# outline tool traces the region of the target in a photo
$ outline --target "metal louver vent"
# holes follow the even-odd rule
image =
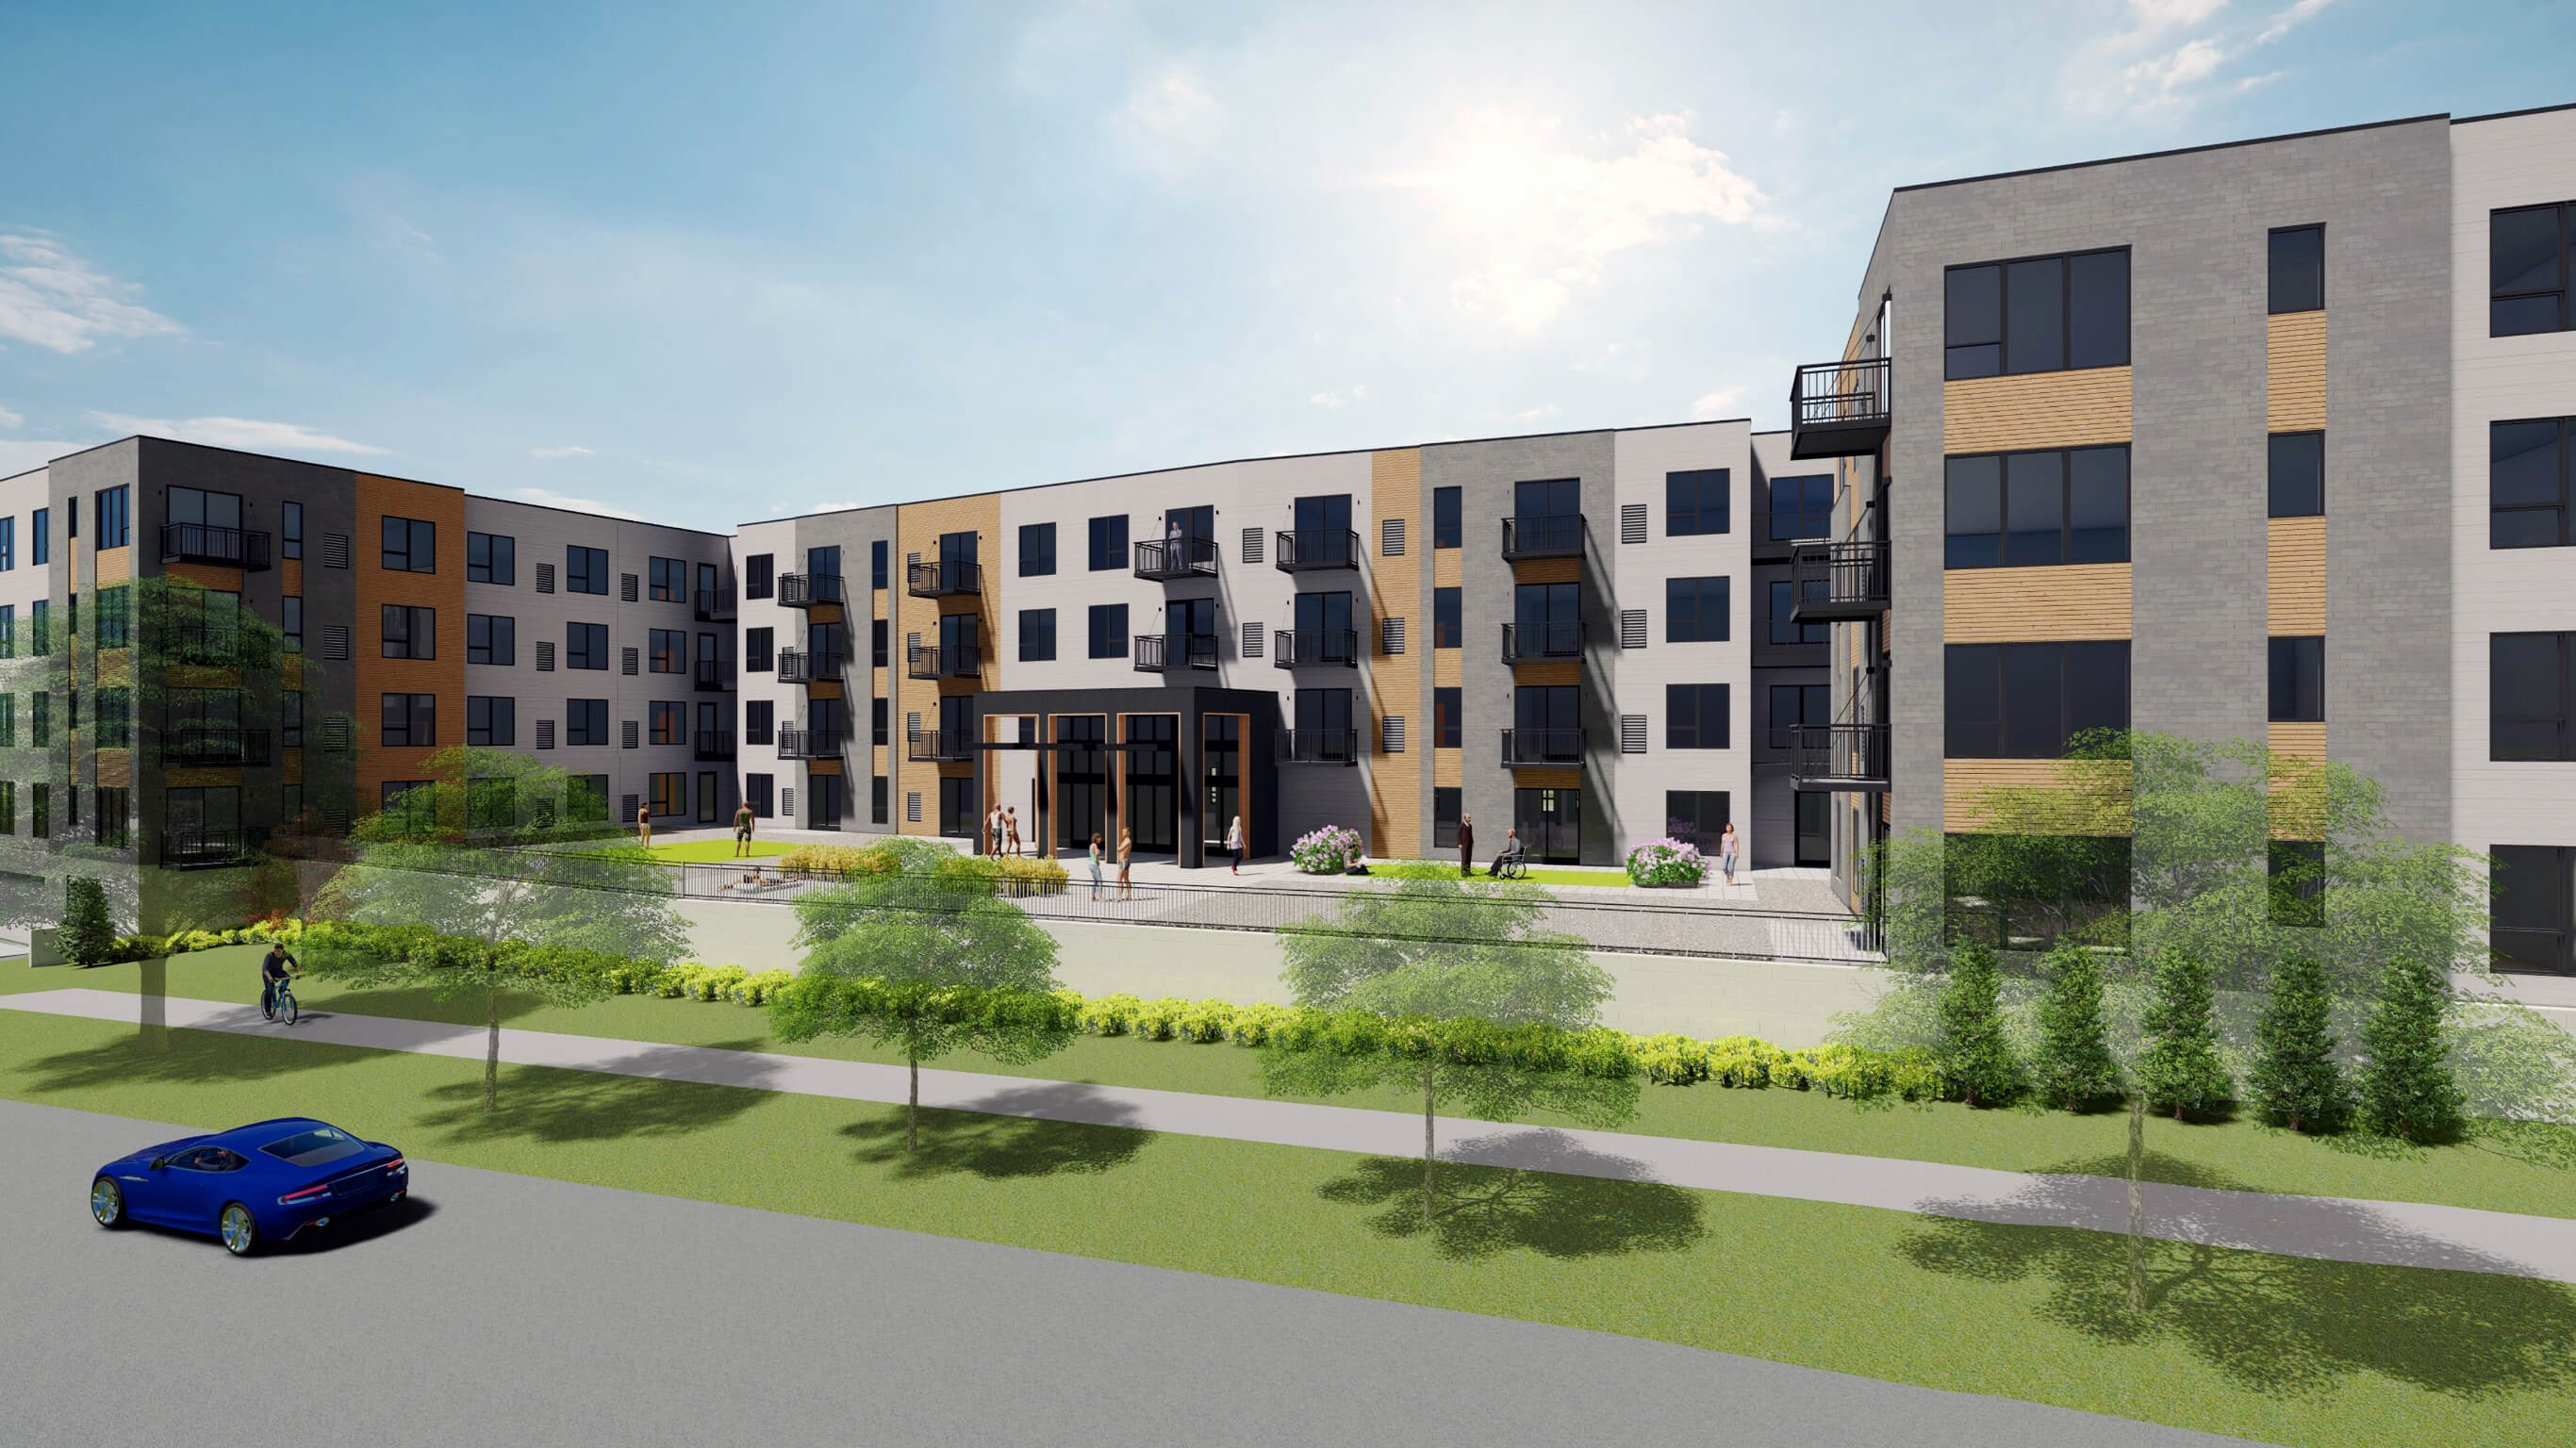
[[[552,641],[540,640],[535,643],[535,669],[541,672],[550,672],[555,670],[555,645]]]
[[[917,823],[921,821],[921,794],[917,792],[906,792],[906,822]]]
[[[638,576],[632,573],[621,573],[620,578],[620,599],[624,602],[637,602],[639,597]]]
[[[555,748],[555,720],[540,720],[536,722],[535,739],[535,747],[540,750],[550,750]]]
[[[621,743],[623,748],[630,750],[640,748],[640,729],[638,721],[628,720],[621,723]]]
[[[535,591],[540,594],[552,594],[556,592],[555,573],[555,565],[548,563],[537,563],[534,570]]]
[[[1620,511],[1620,543],[1625,544],[1642,544],[1648,540],[1648,505],[1641,503],[1622,504]]]
[[[349,535],[327,532],[322,536],[322,560],[325,567],[345,570],[350,567],[351,549]]]
[[[1257,622],[1245,622],[1241,626],[1240,656],[1246,659],[1257,659],[1263,657],[1263,625]]]
[[[1624,649],[1641,649],[1646,647],[1648,642],[1648,630],[1647,611],[1642,609],[1621,610],[1619,621],[1620,647]]]
[[[1256,527],[1242,529],[1242,541],[1241,545],[1242,561],[1248,564],[1258,564],[1263,561],[1264,545],[1262,530]]]
[[[1647,717],[1640,714],[1625,714],[1620,717],[1620,744],[1622,754],[1642,754],[1647,752]]]
[[[1406,723],[1404,716],[1385,716],[1382,722],[1382,752],[1389,754],[1400,754],[1405,752]]]
[[[1381,645],[1382,653],[1389,656],[1401,655],[1405,652],[1406,620],[1400,617],[1389,617],[1381,621]]]
[[[629,646],[621,649],[621,672],[625,675],[637,675],[639,671],[639,650],[635,647]]]
[[[1389,518],[1381,521],[1381,555],[1390,557],[1401,556],[1405,553],[1406,535],[1406,521],[1402,518]]]
[[[347,660],[350,655],[350,628],[346,624],[324,625],[322,656],[330,660]]]

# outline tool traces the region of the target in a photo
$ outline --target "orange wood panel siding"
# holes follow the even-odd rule
[[[1580,789],[1584,786],[1582,771],[1578,769],[1522,769],[1511,772],[1512,788]]]
[[[1569,659],[1514,663],[1513,669],[1515,686],[1575,686],[1581,682],[1581,663]]]
[[[1361,650],[1376,719],[1401,718],[1405,721],[1405,754],[1379,753],[1384,734],[1362,746],[1368,751],[1372,854],[1412,859],[1424,853],[1422,762],[1418,752],[1428,747],[1430,720],[1423,695],[1421,650],[1431,646],[1431,620],[1418,616],[1423,593],[1422,552],[1431,540],[1418,448],[1374,453],[1371,460],[1371,495],[1374,520],[1403,519],[1406,551],[1398,557],[1384,557],[1382,546],[1372,550],[1369,593],[1373,620]],[[1380,653],[1389,617],[1405,618],[1406,653],[1390,657]]]
[[[1943,579],[1944,638],[1949,643],[2122,639],[2132,637],[2132,564],[2121,563],[2009,568],[1948,570]]]
[[[2323,838],[2325,827],[2325,776],[2321,767],[2327,758],[2327,724],[2322,721],[2273,722],[2268,725],[2268,746],[2274,755],[2275,774],[2269,783],[2271,798],[2270,832],[2273,839],[2311,841]]]
[[[1512,565],[1516,584],[1555,583],[1579,582],[1582,575],[1583,560],[1572,556],[1516,560]]]
[[[2318,517],[2270,518],[2268,546],[2268,633],[2273,636],[2323,635],[2327,627],[2327,518]]]
[[[2269,316],[2267,343],[2267,429],[2272,432],[2322,431],[2327,425],[2327,313],[2317,311]]]
[[[464,496],[462,490],[360,473],[355,478],[357,513],[352,559],[357,607],[351,630],[351,660],[358,745],[355,765],[356,809],[364,814],[377,808],[383,782],[430,778],[426,760],[440,747],[463,742],[465,729]],[[385,693],[426,693],[436,696],[436,744],[432,747],[386,748],[380,740],[381,700]],[[435,573],[388,571],[381,566],[381,520],[389,516],[428,521],[436,527]],[[435,658],[426,660],[381,657],[381,608],[387,604],[435,608]]]
[[[1988,791],[2036,789],[2063,791],[2063,800],[2052,803],[2063,815],[2036,821],[2038,833],[2098,836],[2124,836],[2130,829],[2131,797],[2125,763],[2083,766],[2092,777],[2081,783],[2070,782],[2063,761],[2044,759],[1948,759],[1944,761],[1944,828],[1953,833],[1982,833],[1990,827]]]
[[[990,493],[900,505],[890,560],[886,608],[890,608],[889,669],[904,670],[908,637],[918,633],[924,646],[935,647],[943,613],[976,614],[981,655],[979,679],[905,680],[905,713],[921,712],[925,732],[937,729],[937,698],[998,687],[1002,579],[1004,575],[999,495]],[[975,532],[983,587],[974,599],[922,599],[908,593],[908,563],[914,558],[935,562],[943,533]],[[895,750],[890,824],[901,834],[937,836],[939,777],[972,776],[972,766],[947,766],[909,760],[903,750]],[[915,822],[904,817],[900,796],[916,792],[923,796],[922,820]]]
[[[94,581],[99,588],[131,581],[133,552],[130,546],[98,550],[94,555],[95,570]]]
[[[165,576],[184,580],[206,590],[239,594],[243,588],[243,574],[241,569],[222,566],[181,562],[161,565]]]
[[[2127,442],[2132,437],[2132,380],[2129,366],[1948,381],[1943,385],[1944,452],[1952,455]]]

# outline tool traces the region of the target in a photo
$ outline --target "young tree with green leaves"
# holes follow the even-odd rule
[[[1944,1073],[1958,1086],[1967,1105],[2004,1106],[2019,1095],[2025,1084],[2024,1073],[2007,1040],[2001,1009],[2001,977],[1995,951],[1981,943],[1963,946],[1954,952],[1949,977],[1939,996],[1940,1039],[1935,1046]]]
[[[2338,1044],[2333,1021],[2334,1004],[2324,969],[2310,954],[2294,951],[2285,954],[2273,973],[2271,988],[2256,1025],[2257,1059],[2246,1083],[2253,1099],[2262,1109],[2294,1131],[2332,1128],[2349,1114],[2352,1103],[2349,1083],[2335,1056]]]
[[[2049,1105],[2072,1111],[2086,1110],[2121,1094],[2123,1077],[2111,1050],[2103,1003],[2103,969],[2096,952],[2074,944],[2062,944],[2042,961],[2047,984],[2036,1011],[2040,1043],[2029,1073],[2036,1091]]]
[[[2363,1113],[2374,1129],[2413,1142],[2441,1141],[2457,1134],[2462,1124],[2462,1095],[2450,1067],[2443,1023],[2451,1001],[2447,974],[2429,963],[2399,958],[2386,966],[2378,999],[2364,1027],[2362,1045],[2365,1059],[2357,1087]]]
[[[2138,1092],[2150,1104],[2171,1109],[2175,1119],[2216,1110],[2232,1097],[2235,1084],[2217,1049],[2214,990],[2209,967],[2188,949],[2169,945],[2156,951],[2150,973],[2150,1001],[2142,1021],[2145,1037],[2137,1064]]]
[[[993,895],[992,884],[936,868],[952,851],[896,841],[897,870],[808,893],[797,901],[799,944],[807,948],[802,974],[770,1004],[772,1027],[783,1041],[802,1041],[824,1035],[853,1036],[901,1048],[909,1074],[905,1149],[918,1150],[919,1064],[961,1049],[973,1049],[1011,1063],[1033,1062],[1064,1048],[1076,1030],[1072,1011],[1055,998],[1057,943],[1016,904]]]
[[[65,902],[57,939],[65,959],[75,966],[90,967],[107,959],[116,938],[105,889],[97,879],[76,875],[64,881]]]

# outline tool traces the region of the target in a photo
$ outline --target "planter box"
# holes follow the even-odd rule
[[[36,928],[31,930],[30,941],[29,966],[34,967],[63,965],[67,962],[59,943],[59,931],[53,928]]]

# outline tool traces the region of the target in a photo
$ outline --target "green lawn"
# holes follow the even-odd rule
[[[479,1062],[0,1012],[0,1096],[209,1128],[291,1111],[333,1119],[424,1158],[418,1189],[435,1201],[438,1163],[453,1163],[1619,1333],[1959,1391],[1996,1394],[2309,1448],[2408,1443],[2519,1448],[2576,1443],[2576,1290],[2523,1278],[2324,1263],[2153,1243],[2149,1312],[2126,1313],[2122,1239],[2074,1231],[1961,1224],[1899,1213],[1560,1175],[1443,1167],[1442,1212],[1429,1230],[1418,1222],[1414,1162],[1058,1123],[928,1112],[921,1154],[902,1153],[900,1109],[810,1097],[532,1068],[507,1068],[499,1116],[479,1110]],[[759,1043],[750,1013],[701,1005],[741,1046]]]
[[[728,837],[656,844],[649,851],[654,859],[668,863],[698,863],[721,862],[735,858],[735,843]],[[779,843],[755,840],[749,858],[774,858],[784,853],[789,846]],[[582,852],[593,854],[619,853],[620,851],[603,850]],[[622,852],[631,853],[634,846],[628,844]]]
[[[2184,1124],[2158,1118],[2148,1122],[2148,1173],[2159,1181],[2304,1194],[2428,1202],[2576,1218],[2576,1126],[2494,1124],[2463,1145],[2415,1149],[2364,1137],[2310,1138],[2245,1120]],[[1644,1087],[1631,1132],[2030,1171],[2117,1174],[2125,1170],[2125,1115],[2079,1115],[2034,1110],[1974,1111],[1955,1104],[1862,1108],[1807,1092],[1699,1087]],[[730,1004],[620,996],[576,1009],[515,1000],[504,1008],[511,1025],[566,1033],[890,1062],[892,1054],[843,1040],[784,1045],[771,1038],[762,1012]],[[1047,1079],[1241,1096],[1261,1096],[1258,1053],[1237,1046],[1080,1037],[1056,1057],[1016,1066],[966,1053],[941,1063],[959,1069]],[[256,947],[235,947],[179,957],[167,964],[165,988],[173,994],[246,1003],[257,1000]],[[477,1024],[482,1018],[479,1002],[438,1002],[417,992],[352,992],[309,979],[298,991],[306,1008]],[[0,968],[0,993],[74,986],[135,990],[144,968],[131,964],[87,970]],[[1417,1111],[1419,1103],[1392,1090],[1377,1095],[1334,1098],[1340,1104]]]
[[[1633,888],[1633,883],[1623,870],[1581,869],[1529,866],[1525,882],[1535,885],[1570,885]],[[1455,860],[1446,862],[1402,861],[1370,861],[1373,875],[1399,878],[1458,878]],[[1489,880],[1490,858],[1477,861],[1477,881]],[[1516,881],[1507,879],[1501,883],[1509,885]]]

